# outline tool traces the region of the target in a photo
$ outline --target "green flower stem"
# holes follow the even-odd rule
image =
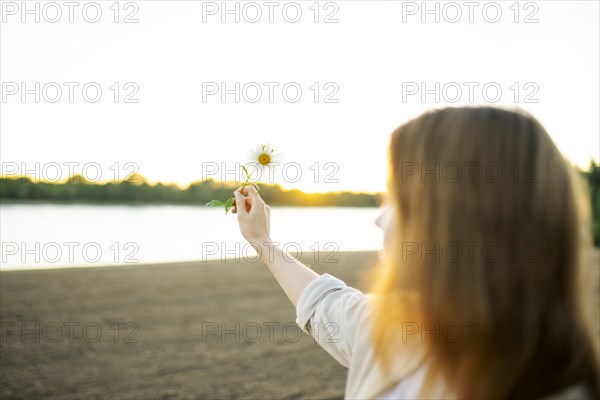
[[[228,201],[222,202],[218,200],[212,200],[205,205],[207,206],[223,206],[225,209],[225,213],[227,214],[231,207],[235,205],[235,198],[230,198],[226,200]],[[245,165],[243,165],[242,168],[246,176],[246,178],[242,185],[239,192],[243,191],[244,188],[249,185],[249,181],[252,175],[253,174],[249,173]]]

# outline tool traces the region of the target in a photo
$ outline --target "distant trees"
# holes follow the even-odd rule
[[[150,185],[142,175],[136,174],[123,181],[100,184],[88,182],[82,175],[75,175],[62,183],[35,182],[28,178],[0,178],[0,199],[12,201],[94,202],[101,203],[137,203],[204,204],[212,199],[228,199],[239,185],[235,183],[220,183],[213,180],[194,182],[184,189],[174,184],[166,185],[162,183]],[[374,207],[380,204],[380,196],[376,194],[370,194],[347,192],[340,192],[317,194],[307,194],[298,190],[286,190],[278,185],[260,184],[261,195],[269,204],[293,206],[345,206]]]

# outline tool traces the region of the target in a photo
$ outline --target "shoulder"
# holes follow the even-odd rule
[[[402,382],[401,393],[406,393],[418,386],[419,375],[414,373],[423,365],[423,346],[418,343],[407,343],[395,352],[397,356],[390,374],[385,374],[380,367],[374,351],[374,344],[371,332],[372,312],[375,296],[361,291],[348,285],[336,277],[326,273],[309,283],[300,295],[297,305],[297,323],[305,333],[310,334],[318,344],[343,365],[349,368],[346,389],[346,398],[372,398]]]
[[[317,343],[335,358],[342,365],[348,367],[356,351],[358,342],[357,337],[364,329],[365,313],[367,306],[367,296],[357,289],[349,286],[341,280],[329,274],[325,273],[309,283],[300,294],[296,307],[297,316],[296,322],[303,331],[313,337]]]

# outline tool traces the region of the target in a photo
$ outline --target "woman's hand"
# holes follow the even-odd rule
[[[236,204],[231,211],[237,213],[240,230],[245,239],[250,242],[261,243],[270,242],[270,208],[259,195],[253,186],[246,186],[241,193],[239,189],[234,192]],[[243,194],[248,194],[248,197],[244,197]]]

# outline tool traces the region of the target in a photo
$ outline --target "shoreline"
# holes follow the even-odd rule
[[[263,263],[260,261],[251,261],[241,256],[239,261],[232,259],[220,260],[217,258],[204,261],[200,260],[169,261],[161,262],[149,262],[131,263],[115,264],[89,265],[69,265],[34,267],[22,267],[4,269],[0,269],[0,274],[8,273],[29,272],[75,270],[98,269],[108,269],[147,268],[192,265],[212,266],[244,263],[253,264]],[[377,253],[377,250],[339,250],[336,254],[348,253],[350,255],[354,254]],[[302,259],[306,261],[306,257],[310,257],[314,260],[315,251],[309,250],[302,250]],[[288,252],[292,257],[297,257],[297,252]],[[331,254],[331,252],[321,251],[316,254],[322,253],[326,255]]]
[[[200,264],[206,266],[247,263],[252,264],[263,263],[260,261],[251,261],[240,256],[240,261],[235,261],[230,259],[222,260],[210,258],[205,261],[199,260],[166,261],[156,262],[125,263],[119,264],[85,265],[67,265],[53,266],[31,267],[22,267],[3,269],[0,266],[0,274],[27,272],[52,271],[75,270],[109,269],[148,268],[190,265]],[[379,253],[380,250],[340,250],[335,254],[354,254],[358,255],[362,254]],[[302,255],[301,260],[305,260],[310,255],[314,257],[315,253],[332,254],[329,252],[323,251],[317,252],[310,250],[302,250]],[[600,247],[593,247],[591,256],[600,262]],[[290,251],[289,254],[294,257],[297,257],[297,252]]]

